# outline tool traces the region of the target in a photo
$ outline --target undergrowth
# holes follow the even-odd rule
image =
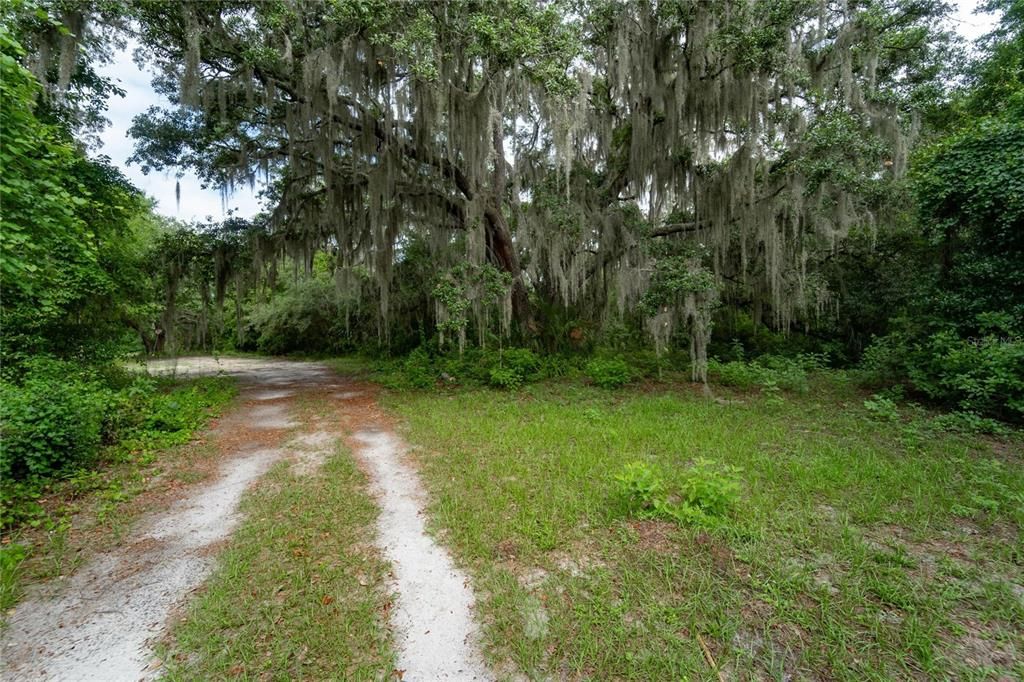
[[[693,463],[674,474],[671,482],[667,481],[663,472],[647,462],[634,461],[625,465],[615,478],[629,514],[641,518],[660,518],[695,526],[716,527],[734,507],[739,498],[741,488],[740,475],[741,471],[738,467],[719,464],[704,458],[698,458]]]
[[[233,380],[226,378],[199,378],[185,381],[127,374],[114,370],[104,379],[97,373],[62,378],[53,373],[44,381],[5,387],[8,394],[17,389],[25,391],[17,400],[41,401],[37,407],[24,403],[4,406],[4,455],[8,469],[22,474],[18,479],[8,474],[0,478],[0,519],[3,541],[0,547],[0,611],[17,601],[22,562],[33,557],[44,576],[63,574],[69,568],[68,543],[74,513],[88,500],[98,523],[116,522],[117,510],[143,488],[139,472],[153,465],[164,450],[189,442],[195,433],[236,394]],[[43,395],[39,386],[56,387],[76,383],[80,401],[53,408],[55,394]],[[83,394],[90,410],[81,416],[69,414],[82,405]],[[26,545],[25,535],[36,537],[36,544]],[[81,438],[83,428],[88,437],[84,443]],[[95,442],[94,430],[101,434]],[[83,426],[88,419],[96,423]]]

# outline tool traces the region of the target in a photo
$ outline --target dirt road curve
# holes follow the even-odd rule
[[[265,359],[186,358],[152,363],[150,371],[197,375],[222,372],[239,377],[241,397],[207,435],[224,453],[210,482],[184,489],[165,509],[142,519],[116,551],[97,555],[68,578],[32,588],[10,617],[8,628],[2,634],[2,680],[73,680],[132,681],[160,677],[160,663],[154,660],[150,644],[165,631],[170,616],[204,580],[216,563],[216,549],[239,523],[238,505],[245,490],[277,461],[288,460],[299,473],[314,474],[321,461],[336,449],[338,438],[346,440],[368,476],[381,509],[377,541],[392,566],[397,603],[392,616],[398,659],[405,680],[483,680],[491,678],[475,647],[476,632],[472,616],[473,597],[466,578],[454,566],[446,551],[424,533],[424,496],[415,470],[404,456],[404,447],[373,400],[373,388],[342,378],[321,364]],[[330,424],[297,422],[293,403],[300,394],[336,404],[339,420]]]

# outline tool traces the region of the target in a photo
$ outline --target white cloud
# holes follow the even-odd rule
[[[112,97],[106,116],[111,122],[100,136],[102,147],[95,153],[107,155],[138,188],[157,201],[157,213],[183,220],[204,220],[208,217],[218,220],[227,216],[226,209],[236,209],[235,215],[250,217],[260,211],[259,201],[248,187],[239,188],[224,202],[218,188],[203,189],[194,173],[187,172],[179,179],[172,173],[152,171],[145,176],[138,165],[128,165],[127,160],[134,150],[134,140],[127,135],[134,116],[144,112],[151,106],[168,104],[167,100],[155,92],[151,85],[152,74],[139,69],[132,59],[131,54],[135,46],[130,42],[126,49],[117,51],[111,63],[99,68],[100,73],[113,79],[127,92],[124,98]],[[176,185],[179,181],[181,190],[180,206],[176,200]]]
[[[951,18],[955,30],[967,39],[972,41],[991,31],[994,27],[998,16],[991,13],[974,13],[981,3],[976,0],[960,0],[955,3],[955,8]]]

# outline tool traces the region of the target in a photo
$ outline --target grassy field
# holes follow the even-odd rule
[[[1024,462],[1020,440],[959,436],[922,429],[920,421],[872,419],[855,389],[818,379],[807,395],[727,395],[711,400],[684,384],[607,391],[574,383],[532,385],[516,393],[481,390],[388,393],[384,405],[401,417],[432,498],[430,511],[435,532],[475,578],[488,655],[498,670],[520,670],[532,678],[653,679],[864,679],[923,678],[1002,679],[1024,676]],[[741,468],[741,497],[724,521],[709,528],[631,516],[614,477],[626,463],[639,459],[660,471],[668,486],[698,457]]]

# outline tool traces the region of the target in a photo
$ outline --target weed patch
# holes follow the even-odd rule
[[[706,459],[700,458],[677,476],[676,486],[671,487],[664,482],[663,476],[647,463],[636,461],[628,463],[615,478],[619,485],[619,492],[630,514],[643,518],[655,518],[670,519],[680,523],[707,527],[719,525],[738,500],[740,490],[739,471],[737,467],[718,465]]]

